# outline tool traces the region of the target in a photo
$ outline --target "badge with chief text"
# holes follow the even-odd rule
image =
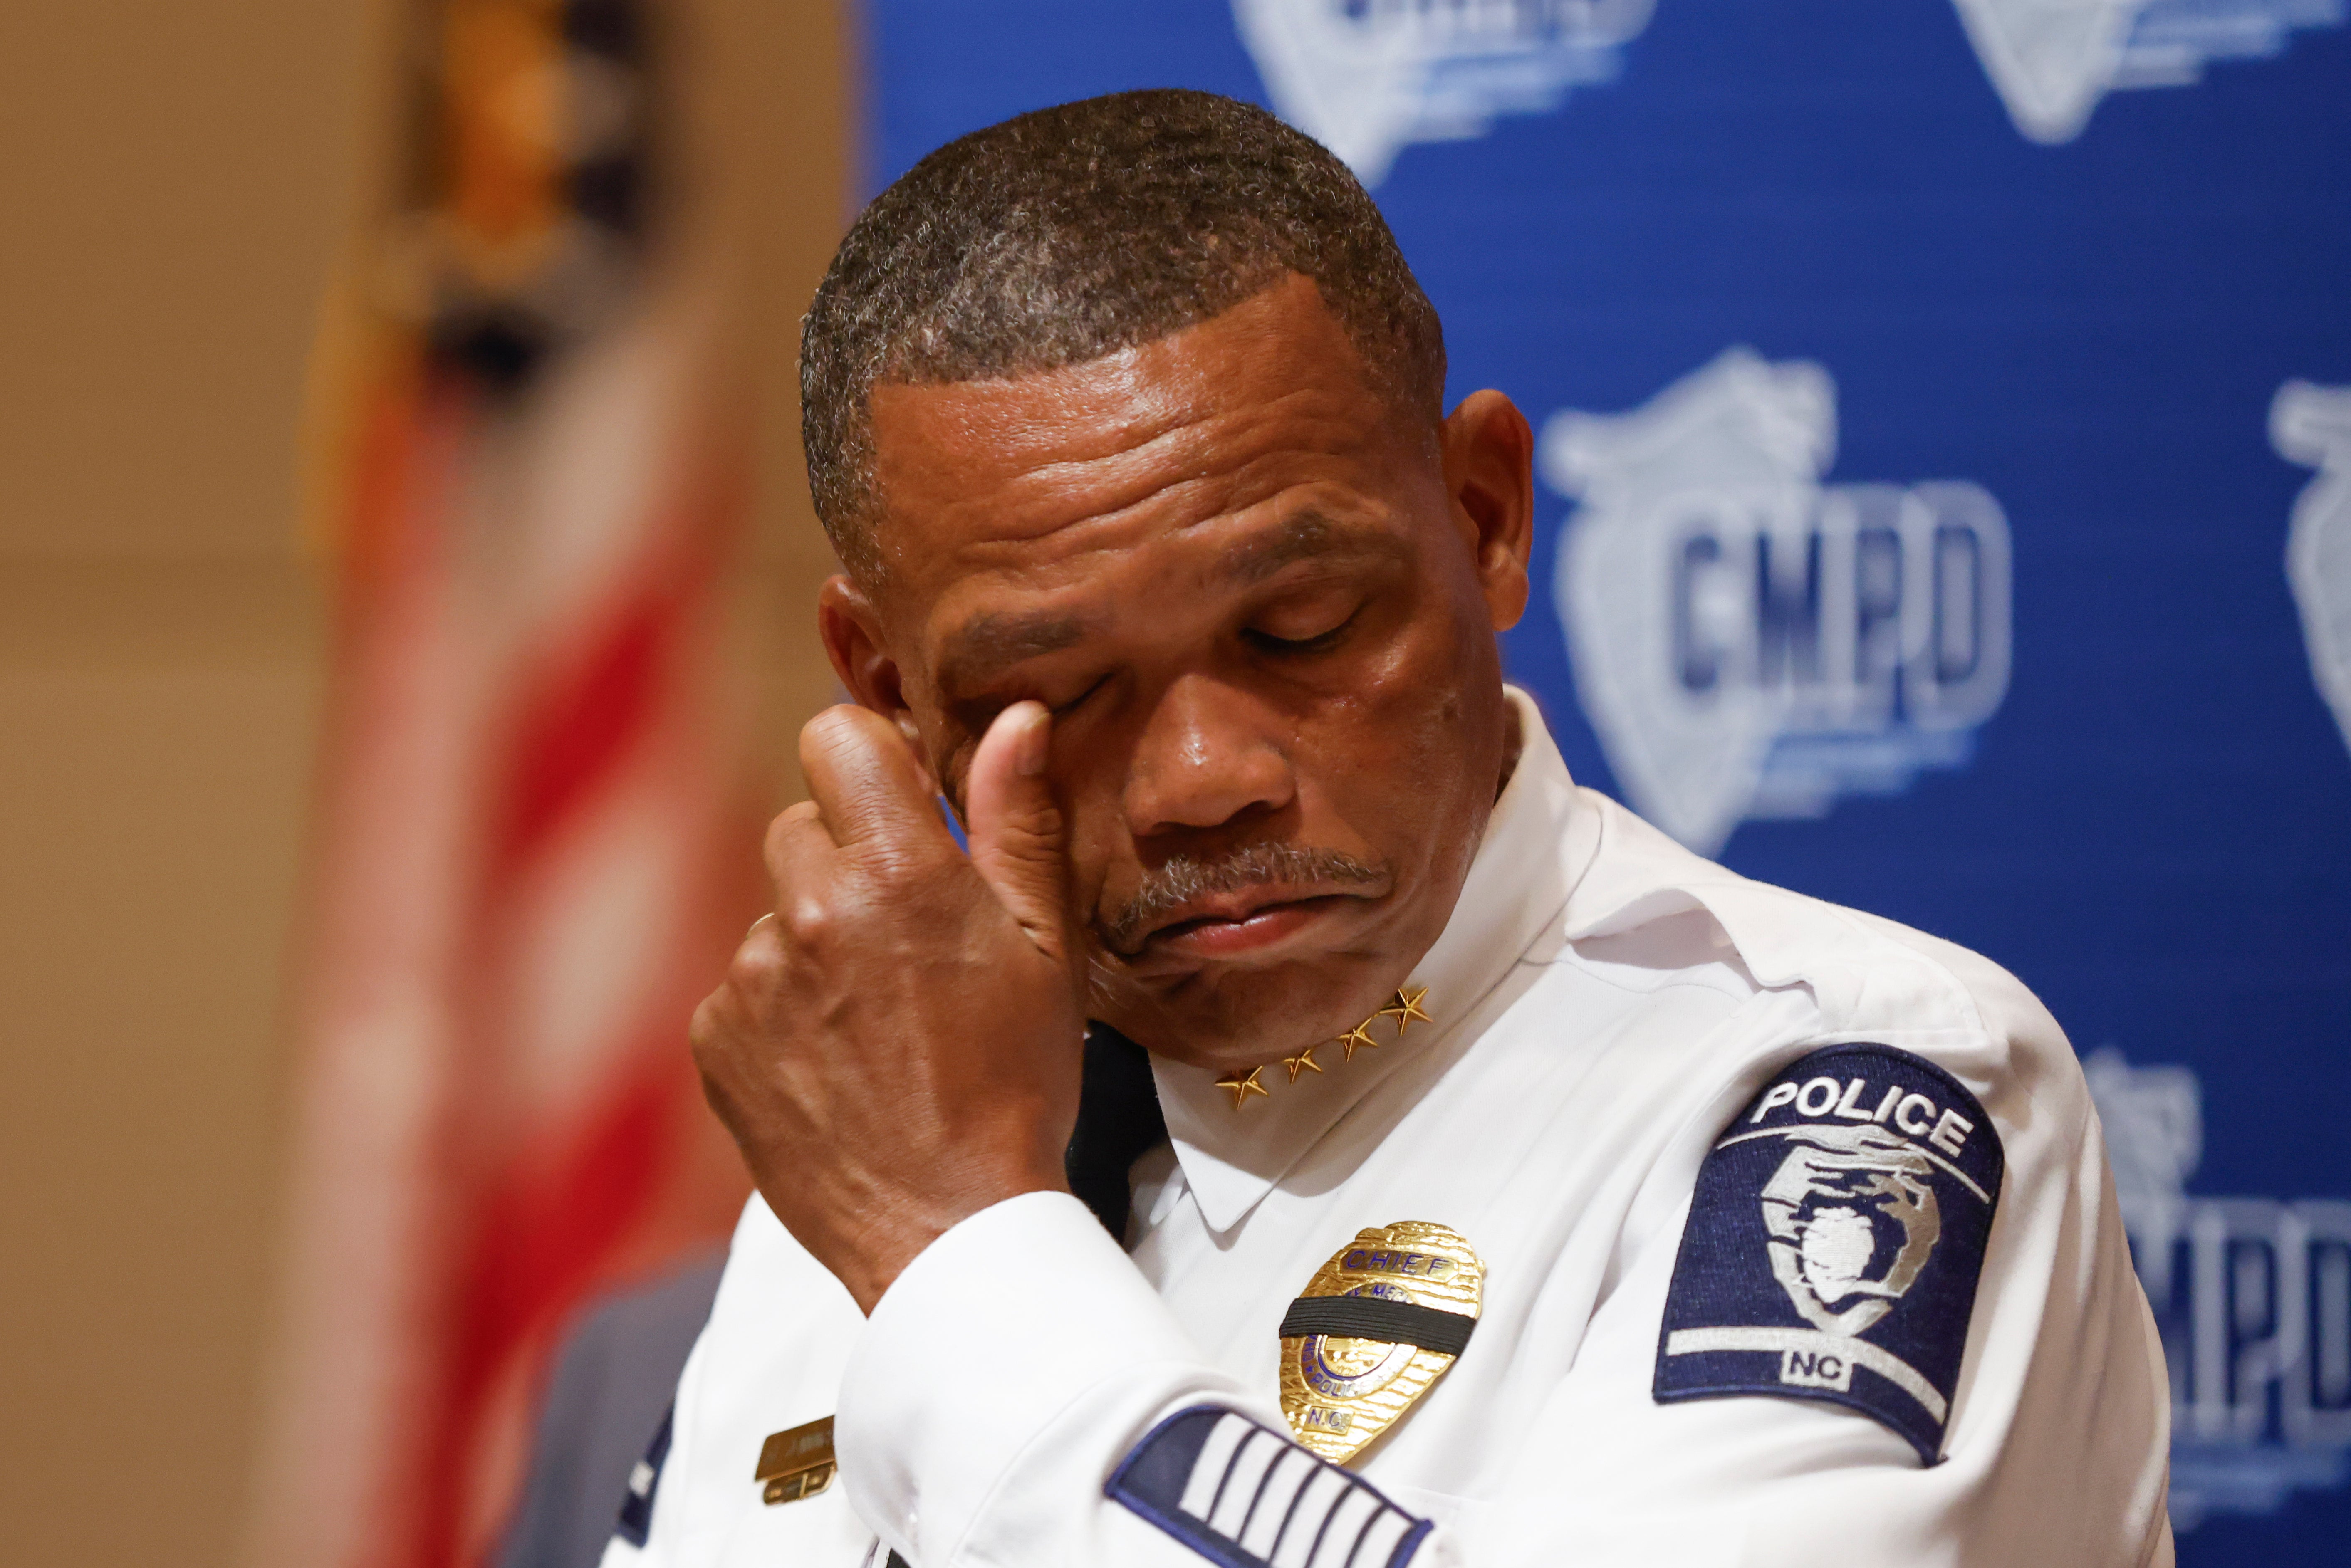
[[[1297,1441],[1322,1458],[1343,1465],[1399,1418],[1465,1349],[1481,1310],[1483,1264],[1463,1237],[1442,1225],[1408,1221],[1364,1230],[1320,1269],[1281,1322],[1280,1400]]]
[[[1652,1395],[1659,1402],[1759,1394],[1835,1402],[1869,1415],[1907,1439],[1928,1465],[1938,1458],[2005,1165],[2001,1138],[1975,1096],[1942,1069],[1911,1053],[1875,1043],[1815,1051],[1779,1072],[1721,1134],[1701,1166],[1666,1305]]]

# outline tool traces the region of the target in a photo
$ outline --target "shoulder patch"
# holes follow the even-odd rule
[[[1433,1525],[1401,1510],[1367,1483],[1271,1429],[1227,1408],[1201,1405],[1160,1422],[1126,1457],[1105,1485],[1105,1494],[1223,1568],[1402,1568],[1412,1559]]]
[[[643,1458],[632,1468],[619,1513],[615,1533],[622,1540],[641,1549],[646,1545],[651,1529],[654,1495],[672,1443],[674,1410],[674,1401],[664,1416]]]
[[[1777,1073],[1719,1137],[1698,1176],[1665,1310],[1652,1390],[1658,1403],[1758,1394],[1834,1402],[1868,1414],[1909,1440],[1926,1464],[1938,1462],[2005,1166],[2001,1142],[1978,1101],[1944,1070],[1910,1052],[1871,1043],[1814,1051]]]

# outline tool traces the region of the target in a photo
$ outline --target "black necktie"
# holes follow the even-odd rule
[[[1085,1040],[1079,1115],[1065,1157],[1065,1175],[1072,1193],[1083,1202],[1123,1247],[1131,1198],[1129,1172],[1135,1160],[1166,1140],[1167,1134],[1146,1051],[1106,1024],[1092,1023]]]

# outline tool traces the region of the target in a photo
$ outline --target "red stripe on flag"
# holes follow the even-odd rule
[[[273,1462],[286,1503],[268,1522],[270,1560],[287,1568],[459,1568],[493,1550],[538,1364],[570,1310],[621,1270],[655,1263],[677,1244],[720,1235],[743,1190],[706,1155],[684,1036],[703,965],[748,917],[731,876],[756,832],[732,821],[730,726],[713,688],[714,581],[741,503],[739,465],[698,436],[663,453],[651,487],[672,496],[601,549],[612,588],[508,636],[478,626],[452,537],[496,489],[502,449],[478,434],[479,407],[465,389],[402,363],[376,382],[357,445],[346,537],[339,706],[328,810],[338,882],[323,894],[320,976],[337,1097],[311,1110],[320,1146],[360,1151],[315,1159],[350,1218],[324,1214],[305,1239],[319,1266],[286,1454]],[[638,897],[645,860],[659,853],[660,927],[622,951],[616,1017],[589,1019],[580,1040],[547,1041],[539,994],[576,929],[547,915],[547,898]],[[394,1087],[414,1081],[413,1103],[381,1092],[380,1058],[404,1051]],[[679,832],[643,834],[647,809],[680,812]],[[338,1350],[344,1317],[369,1343]],[[314,1475],[327,1483],[314,1502],[300,1483]]]
[[[674,1153],[674,1113],[684,1083],[674,1056],[676,1028],[669,1025],[632,1051],[633,1064],[582,1119],[567,1148],[532,1171],[510,1168],[481,1197],[479,1223],[463,1258],[435,1437],[425,1458],[426,1477],[415,1563],[437,1568],[461,1561],[482,1477],[477,1470],[488,1403],[518,1353],[545,1339],[564,1313],[592,1285],[617,1246],[648,1212]]]
[[[527,678],[513,708],[517,716],[506,776],[511,780],[491,847],[490,875],[493,888],[535,855],[616,768],[658,717],[690,595],[689,587],[674,573],[636,591],[600,622],[594,641]]]
[[[469,1206],[476,1221],[455,1255],[435,1439],[426,1456],[418,1564],[447,1568],[478,1550],[486,1489],[498,1484],[484,1469],[485,1449],[517,1377],[532,1377],[565,1313],[599,1283],[651,1211],[676,1159],[677,1112],[694,1092],[684,1062],[684,1029],[693,997],[674,995],[614,1060],[601,1097],[566,1121],[567,1145],[549,1155],[543,1127],[528,1127]],[[673,724],[695,616],[707,606],[709,518],[687,507],[655,530],[664,538],[616,601],[580,618],[590,631],[519,679],[504,751],[502,807],[494,819],[475,919],[485,935],[496,929],[517,886],[539,864],[563,853],[564,828],[604,800],[645,746],[676,735]],[[513,934],[474,943],[475,964],[496,972],[510,964]]]

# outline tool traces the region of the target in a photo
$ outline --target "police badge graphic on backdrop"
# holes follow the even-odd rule
[[[1867,1413],[1909,1440],[1927,1464],[1938,1461],[2005,1163],[1998,1134],[1974,1097],[1945,1071],[1908,1052],[1870,1043],[1819,1050],[1781,1071],[1723,1133],[1703,1163],[1667,1301],[1653,1391],[1658,1402],[1758,1394],[1824,1400]]]
[[[1542,4],[1488,5],[1367,4],[1363,0],[1234,0],[1235,22],[1279,113],[1331,148],[1369,186],[1378,186],[1403,146],[1417,142],[1471,139],[1487,133],[1497,116],[1551,112],[1570,90],[1607,83],[1619,74],[1622,49],[1648,26],[1655,0],[1551,0]]]
[[[2270,423],[2273,444],[2283,457],[2319,471],[2294,505],[2287,554],[2288,578],[2300,612],[2313,675],[2346,740],[2351,746],[2351,387],[2324,387],[2296,380],[2281,386],[2273,402]]]
[[[1545,423],[1539,455],[1545,481],[1579,503],[1563,526],[1553,593],[1582,705],[1635,809],[1690,849],[1714,856],[1742,820],[1821,818],[1843,794],[1898,795],[1924,769],[1961,768],[1972,758],[1975,733],[2002,704],[2011,668],[2011,538],[2002,507],[1973,483],[1824,484],[1839,439],[1834,381],[1819,363],[1770,361],[1734,347],[1627,413],[1556,413]]]
[[[2053,145],[2079,138],[2100,101],[2113,90],[2183,86],[2199,79],[2208,62],[2272,58],[2283,51],[2293,30],[2338,26],[2344,19],[2340,0],[1955,0],[1965,31],[2018,130],[2033,141]]]

